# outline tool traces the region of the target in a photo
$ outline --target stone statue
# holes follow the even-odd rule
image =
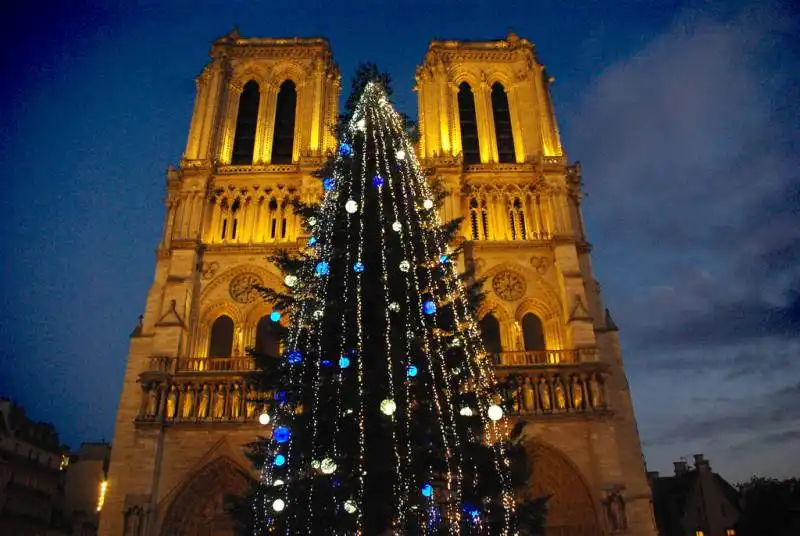
[[[512,399],[510,404],[511,408],[514,413],[519,413],[521,406],[521,400],[522,392],[519,378],[515,377],[510,380],[509,385]]]
[[[256,411],[256,404],[255,400],[256,396],[256,392],[253,385],[249,385],[247,393],[246,408],[246,418],[254,418]]]
[[[572,381],[572,397],[573,407],[577,410],[582,409],[584,396],[583,389],[582,381],[577,376],[573,376]]]
[[[209,409],[210,395],[208,385],[203,385],[200,397],[198,409],[198,417],[202,419],[207,418]]]
[[[158,404],[159,400],[157,383],[153,382],[150,386],[148,393],[146,413],[147,417],[156,417],[158,414]]]
[[[193,417],[194,403],[194,392],[192,386],[189,384],[187,384],[184,389],[184,393],[182,399],[182,419],[190,419]]]
[[[557,410],[566,410],[566,399],[565,390],[562,382],[560,378],[556,378],[553,389],[555,398],[556,406]]]
[[[534,404],[535,396],[534,389],[531,383],[531,377],[526,377],[522,388],[523,408],[525,413],[532,413],[535,409],[535,402]]]
[[[238,384],[234,384],[232,393],[231,394],[231,418],[237,419],[240,417],[241,409],[241,396]]]
[[[225,394],[223,385],[218,385],[214,395],[213,410],[212,414],[213,418],[220,419],[224,417],[225,409]]]
[[[123,536],[141,536],[141,531],[142,511],[140,507],[129,508],[125,515],[125,522]]]
[[[627,529],[627,523],[624,500],[619,491],[614,491],[609,494],[607,499],[605,502],[605,508],[610,530],[613,532],[619,531],[623,531]]]
[[[598,380],[596,375],[592,375],[589,382],[589,386],[591,393],[591,402],[593,407],[597,409],[604,406],[602,387]]]
[[[177,411],[178,393],[175,385],[172,385],[169,390],[169,393],[167,397],[166,408],[166,419],[174,419],[176,415]]]
[[[539,389],[542,408],[545,411],[550,411],[552,406],[551,401],[550,389],[544,377],[540,377],[539,384]]]

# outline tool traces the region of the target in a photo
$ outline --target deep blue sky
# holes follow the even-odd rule
[[[605,1],[408,2],[382,1],[299,2],[188,0],[97,1],[5,2],[0,17],[5,43],[0,54],[0,162],[5,190],[0,202],[3,271],[0,319],[0,394],[19,400],[34,418],[54,422],[67,444],[111,437],[130,332],[143,308],[163,219],[164,169],[179,159],[187,133],[196,76],[206,61],[210,42],[237,24],[244,36],[327,36],[347,82],[358,61],[373,60],[393,75],[397,107],[416,116],[413,74],[431,38],[489,39],[503,37],[510,28],[535,43],[540,58],[557,79],[554,94],[563,141],[571,160],[581,160],[588,197],[584,204],[597,272],[606,300],[622,330],[623,351],[649,468],[666,471],[674,459],[703,451],[722,474],[735,481],[756,473],[782,476],[800,473],[800,389],[800,82],[800,19],[791,2]]]

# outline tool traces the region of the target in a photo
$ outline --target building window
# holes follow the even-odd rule
[[[251,80],[244,87],[240,97],[235,130],[231,163],[237,165],[251,165],[253,161],[256,130],[260,97],[259,88],[258,84]]]
[[[480,156],[477,125],[474,96],[469,83],[463,82],[459,85],[458,98],[459,121],[461,133],[462,156],[464,164],[476,164],[480,162]]]
[[[543,332],[543,327],[541,321],[538,316],[532,313],[526,313],[522,319],[522,324],[523,338],[525,351],[540,351],[545,350],[545,340]]]
[[[491,99],[495,128],[496,141],[497,145],[499,162],[504,163],[512,163],[516,162],[515,152],[508,99],[504,87],[499,82],[492,85]]]
[[[280,87],[277,98],[274,132],[272,150],[271,163],[280,164],[292,163],[295,122],[295,114],[297,97],[295,83],[287,79]]]
[[[473,240],[484,240],[488,239],[488,213],[486,201],[482,199],[479,201],[473,197],[470,202],[470,212],[471,234]]]
[[[230,357],[233,343],[234,327],[233,321],[229,316],[223,315],[215,320],[211,327],[208,356],[213,358],[218,357]]]
[[[497,354],[502,352],[502,348],[499,322],[491,313],[487,313],[479,322],[479,327],[481,332],[484,345],[486,349],[489,353]]]
[[[271,326],[272,322],[267,315],[260,319],[257,325],[256,330],[255,351],[260,354],[276,357],[280,355],[280,338],[272,331]]]
[[[511,236],[512,240],[523,240],[527,239],[527,234],[525,214],[524,206],[518,197],[512,201],[509,207],[509,221]]]

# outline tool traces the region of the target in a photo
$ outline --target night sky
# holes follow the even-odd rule
[[[21,402],[34,419],[53,422],[68,445],[111,438],[129,340],[153,278],[154,252],[163,225],[164,169],[181,158],[194,98],[194,78],[205,64],[211,41],[238,24],[243,36],[324,36],[330,39],[347,88],[357,62],[371,59],[393,75],[396,106],[416,118],[413,74],[432,38],[501,39],[510,29],[534,42],[540,59],[556,79],[553,91],[563,142],[571,161],[581,160],[587,197],[584,203],[595,268],[608,307],[621,329],[623,353],[649,469],[671,471],[671,461],[702,451],[724,477],[737,482],[755,473],[781,477],[800,472],[800,202],[800,18],[790,2],[587,1],[568,8],[562,0],[409,2],[352,0],[336,2],[201,0],[70,2],[4,2],[0,14],[4,43],[0,55],[0,166],[4,188],[0,206],[3,270],[0,321],[0,394]]]

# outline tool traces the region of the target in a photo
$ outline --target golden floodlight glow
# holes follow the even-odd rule
[[[105,495],[108,487],[108,483],[107,480],[103,480],[100,484],[99,491],[98,501],[96,510],[100,512],[104,504]]]

